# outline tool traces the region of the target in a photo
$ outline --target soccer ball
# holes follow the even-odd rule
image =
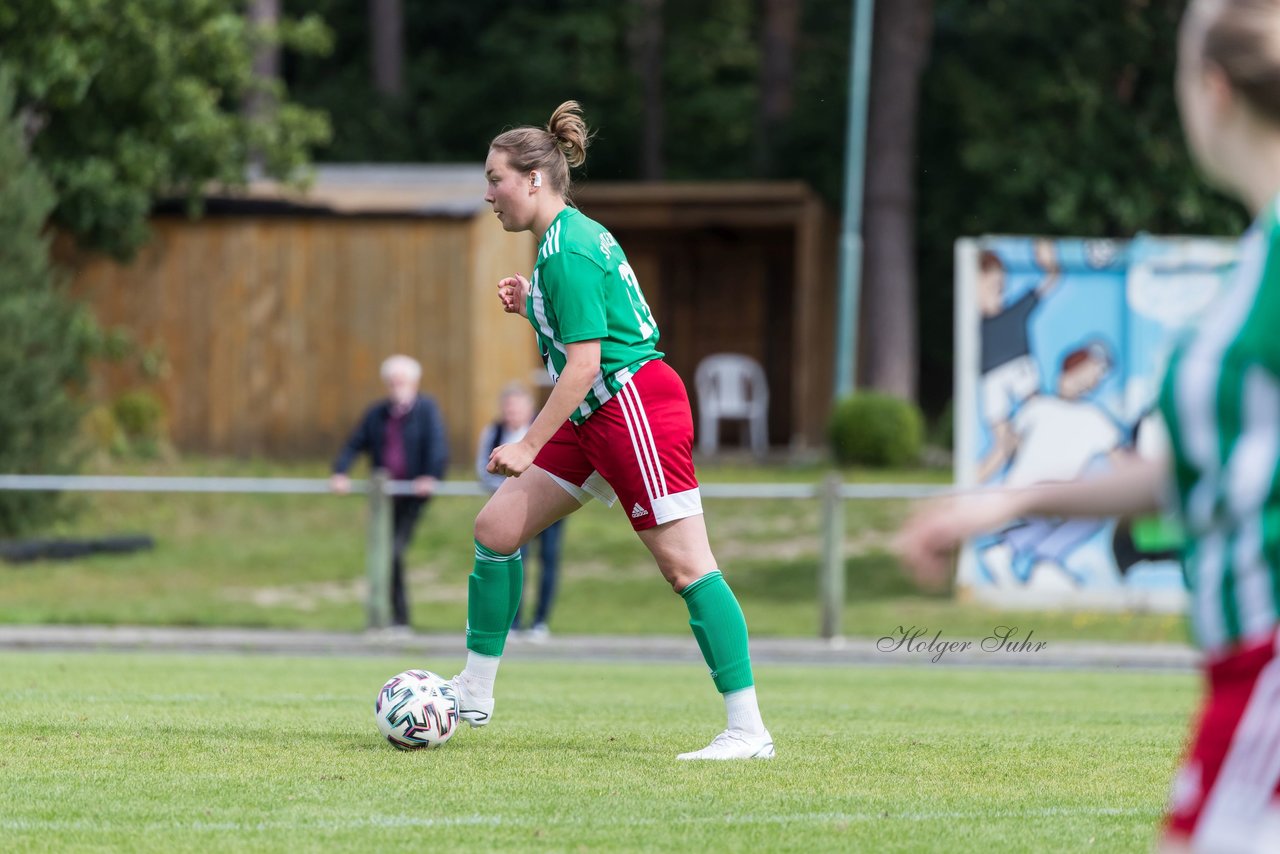
[[[439,747],[446,743],[455,732],[459,720],[457,700],[453,687],[439,675],[426,670],[408,670],[393,677],[380,689],[375,702],[375,718],[379,731],[396,748],[407,750]]]

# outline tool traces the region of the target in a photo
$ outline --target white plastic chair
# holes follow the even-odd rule
[[[728,419],[748,421],[750,445],[756,455],[764,455],[768,447],[768,386],[763,367],[752,358],[738,354],[715,354],[702,360],[696,369],[695,382],[699,405],[699,450],[705,454],[715,453],[719,444],[719,421]]]

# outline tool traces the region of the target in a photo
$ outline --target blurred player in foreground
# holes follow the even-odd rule
[[[1026,516],[1086,517],[1143,515],[1159,510],[1167,500],[1180,515],[1189,539],[1183,556],[1191,593],[1192,625],[1206,656],[1207,695],[1185,760],[1174,781],[1162,851],[1280,852],[1280,655],[1280,351],[1280,71],[1280,0],[1193,0],[1184,18],[1180,35],[1177,91],[1184,128],[1197,164],[1212,183],[1241,200],[1256,218],[1241,244],[1241,261],[1227,290],[1171,355],[1159,402],[1172,439],[1169,460],[1138,462],[1099,477],[966,496],[923,508],[903,529],[898,546],[923,583],[941,584],[949,574],[951,554],[964,539]]]
[[[475,519],[475,562],[469,585],[466,667],[455,679],[462,717],[477,727],[490,721],[494,680],[522,591],[521,547],[542,530],[595,498],[610,506],[617,500],[663,575],[688,606],[691,627],[726,705],[728,725],[705,749],[679,755],[682,760],[772,758],[775,749],[757,706],[744,616],[709,547],[692,457],[693,426],[687,392],[679,376],[662,360],[655,321],[621,247],[607,230],[568,204],[569,168],[583,163],[589,134],[575,101],[557,107],[546,128],[518,127],[494,138],[486,161],[487,199],[506,231],[535,233],[540,244],[531,281],[519,275],[502,280],[497,289],[505,312],[525,316],[533,325],[554,389],[523,439],[494,448],[486,469],[508,477]]]

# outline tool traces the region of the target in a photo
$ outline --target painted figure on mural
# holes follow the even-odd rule
[[[979,481],[985,482],[998,472],[1011,453],[1014,439],[1011,418],[1020,405],[1040,389],[1041,380],[1037,364],[1032,354],[1028,325],[1032,314],[1061,281],[1060,269],[1051,240],[1037,240],[1034,245],[1034,257],[1045,276],[1039,284],[1012,302],[1006,304],[1006,267],[998,254],[991,250],[983,250],[979,259],[978,296],[981,315],[981,394],[982,416],[991,434],[990,452],[979,468]]]
[[[1002,482],[1014,488],[1049,481],[1063,481],[1110,468],[1113,455],[1127,453],[1127,431],[1092,396],[1115,367],[1110,347],[1103,340],[1092,340],[1063,354],[1054,392],[1032,394],[1009,419],[1008,440],[998,449],[1003,453],[991,457],[994,473],[1003,472]],[[1069,567],[1069,556],[1109,524],[1104,520],[1025,519],[996,534],[981,551],[982,562],[995,583],[1045,587],[1074,587],[1081,581]]]

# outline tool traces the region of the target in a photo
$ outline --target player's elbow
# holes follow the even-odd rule
[[[589,381],[593,381],[596,376],[600,371],[601,367],[601,363],[599,358],[593,359],[583,359],[573,363],[568,366],[575,377]]]
[[[584,382],[589,386],[601,370],[601,357],[598,341],[585,342],[581,345],[570,345],[567,356],[565,374],[570,375],[576,380]]]
[[[600,365],[597,360],[595,363],[585,362],[569,366],[565,374],[561,376],[560,383],[567,383],[571,388],[575,396],[585,397],[592,387],[600,371]]]

